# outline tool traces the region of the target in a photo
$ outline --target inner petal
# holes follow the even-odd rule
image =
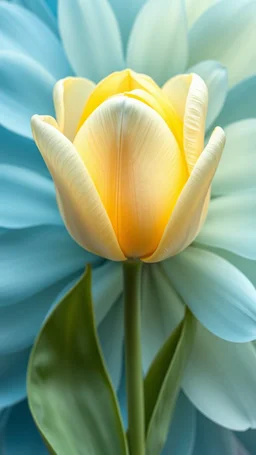
[[[91,115],[83,125],[75,138],[74,145],[82,158],[93,180],[115,230],[120,246],[126,257],[143,257],[154,252],[161,238],[176,201],[186,181],[186,174],[180,150],[174,136],[163,119],[151,108],[138,100],[119,95],[112,98],[101,104]]]

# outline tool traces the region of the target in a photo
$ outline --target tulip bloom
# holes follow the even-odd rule
[[[49,116],[32,116],[32,127],[34,138],[55,182],[58,205],[65,224],[72,237],[83,247],[91,252],[116,261],[123,261],[129,258],[138,258],[145,262],[157,262],[176,254],[188,246],[197,235],[207,214],[211,182],[216,170],[224,147],[225,137],[221,128],[215,128],[206,147],[204,148],[205,123],[208,95],[206,85],[199,76],[192,74],[178,76],[168,81],[162,89],[149,77],[128,70],[112,74],[95,86],[91,81],[81,78],[69,78],[58,81],[53,92],[57,121]]]

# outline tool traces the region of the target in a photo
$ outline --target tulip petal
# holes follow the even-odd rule
[[[33,420],[26,400],[25,400],[13,407],[10,411],[10,415],[4,432],[1,441],[2,443],[3,453],[7,455],[46,455],[49,453],[46,448],[35,424]]]
[[[220,196],[239,191],[254,189],[256,188],[256,167],[254,164],[256,148],[256,119],[247,119],[230,125],[225,129],[226,139],[226,146],[219,166],[213,180],[212,191],[212,196]]]
[[[165,271],[161,264],[144,264],[143,268],[142,277],[142,335],[143,363],[143,369],[146,374],[155,356],[164,343],[182,319],[184,315],[184,305],[172,285]]]
[[[208,97],[209,99],[207,116],[206,121],[206,129],[209,129],[210,126],[214,121],[221,111],[223,106],[225,102],[228,89],[228,81],[227,70],[221,65],[217,62],[213,60],[209,60],[207,61],[201,62],[188,69],[187,73],[195,73],[199,75],[204,81],[208,89]]]
[[[30,348],[26,348],[25,350],[21,350],[7,355],[0,355],[0,408],[10,406],[25,398],[26,394],[26,370],[30,352]]]
[[[256,105],[255,101],[256,93],[256,76],[254,76],[244,80],[233,87],[228,93],[226,101],[222,110],[215,122],[215,125],[225,126],[231,123],[236,122],[240,120],[245,119],[256,117]]]
[[[54,83],[53,77],[40,65],[29,57],[15,53],[0,52],[0,124],[11,131],[30,138],[32,137],[30,125],[31,116],[36,113],[48,112],[50,115],[54,113],[52,98],[52,90]]]
[[[59,2],[58,13],[59,27],[65,49],[71,64],[74,70],[77,75],[87,77],[96,82],[114,71],[121,70],[124,66],[124,62],[121,39],[118,25],[113,12],[107,0],[63,0]]]
[[[234,253],[249,259],[256,259],[256,188],[241,192],[236,192],[223,196],[215,198],[211,201],[206,221],[203,226],[196,240],[200,244],[229,250]]]
[[[46,24],[40,20],[37,16],[26,9],[17,5],[13,5],[7,2],[0,2],[0,35],[1,51],[14,52],[24,56],[30,57],[43,67],[55,80],[71,74],[72,71],[59,40]],[[18,77],[22,77],[18,71]],[[39,2],[32,0],[35,4]]]
[[[124,330],[123,321],[123,310],[122,299],[119,299],[112,307],[105,318],[100,325],[98,330],[101,346],[103,353],[112,382],[116,391],[120,384],[122,371],[123,349]]]
[[[191,172],[204,148],[204,143],[205,123],[207,111],[208,97],[206,85],[202,79],[194,73],[189,75],[185,75],[177,76],[169,80],[163,87],[163,92],[169,99],[175,111],[184,125],[183,134],[183,144],[189,172]]]
[[[167,79],[176,74],[184,72],[187,62],[187,54],[188,48],[185,7],[182,0],[174,0],[170,2],[169,0],[148,0],[140,11],[135,21],[128,43],[127,58],[128,66],[135,70],[149,75],[160,85],[164,84]]]
[[[152,109],[140,101],[123,96],[117,96],[108,100],[95,110],[83,125],[75,138],[74,145],[78,151],[95,185],[114,228],[120,245],[126,257],[142,257],[151,253],[157,246],[175,203],[184,184],[183,164],[177,143],[172,133],[162,118]]]
[[[58,225],[62,226],[62,221],[59,215],[57,205],[55,200],[55,196],[53,184],[51,180],[27,169],[21,168],[14,166],[0,165],[0,204],[1,208],[0,215],[0,226],[9,229],[29,227],[43,225],[47,224],[52,225]]]
[[[70,77],[59,81],[58,81],[54,88],[54,103],[57,120],[60,130],[66,137],[72,141],[74,139],[85,104],[95,87],[95,84],[89,80],[84,78],[78,78]]]
[[[213,59],[218,61],[228,69],[229,85],[231,86],[256,72],[256,47],[254,46],[255,38],[256,16],[256,2],[249,0],[243,0],[229,1],[223,0],[214,5],[204,13],[194,25],[189,33],[190,57],[189,65],[193,65],[203,60],[209,59]]]
[[[255,392],[256,370],[256,351],[254,343],[232,343],[223,340],[212,334],[198,323],[197,333],[191,357],[189,361],[183,382],[183,387],[186,394],[192,402],[202,413],[215,422],[227,428],[243,431],[251,427],[256,427],[256,397]],[[225,300],[219,304],[225,306]]]
[[[194,448],[193,455],[242,455],[238,450],[238,443],[233,433],[229,430],[217,425],[213,422],[208,419],[198,412],[196,420],[196,427],[197,427],[195,444]]]
[[[67,228],[74,239],[87,250],[94,253],[110,259],[120,261],[125,259],[125,258],[120,248],[114,231],[102,202],[90,176],[80,157],[72,143],[51,124],[47,118],[38,116],[32,117],[32,128],[36,143],[46,162],[55,183],[59,207]]]
[[[256,291],[252,283],[237,269],[233,265],[222,258],[208,251],[193,247],[189,247],[185,251],[171,259],[163,263],[170,280],[172,280],[174,287],[184,300],[196,317],[206,327],[216,335],[229,341],[238,342],[243,342],[250,341],[256,338]]]
[[[225,136],[221,128],[216,128],[213,133],[208,144],[199,158],[192,172],[188,181],[182,191],[175,206],[160,242],[155,252],[150,256],[144,259],[145,262],[157,262],[167,258],[176,254],[187,247],[194,239],[203,222],[206,208],[205,203],[207,200],[212,179],[216,170],[224,147],[225,140]]]

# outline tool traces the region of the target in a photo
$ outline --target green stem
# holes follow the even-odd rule
[[[125,347],[126,369],[126,383],[127,393],[128,415],[128,439],[130,451],[130,455],[145,455],[145,426],[144,403],[144,394],[142,364],[141,341],[141,270],[142,262],[127,261],[123,263],[124,287],[125,321]]]

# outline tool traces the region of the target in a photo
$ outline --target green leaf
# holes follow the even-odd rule
[[[116,397],[102,357],[95,326],[91,293],[91,272],[88,267],[82,278],[57,306],[46,321],[36,341],[30,358],[28,374],[28,392],[29,404],[35,421],[51,453],[59,455],[128,455],[127,442]]]
[[[164,447],[167,437],[176,402],[179,392],[182,378],[192,347],[196,326],[196,322],[191,312],[187,309],[183,320],[176,329],[170,336],[164,344],[155,358],[149,370],[144,382],[145,402],[146,447],[146,455],[159,455]]]

